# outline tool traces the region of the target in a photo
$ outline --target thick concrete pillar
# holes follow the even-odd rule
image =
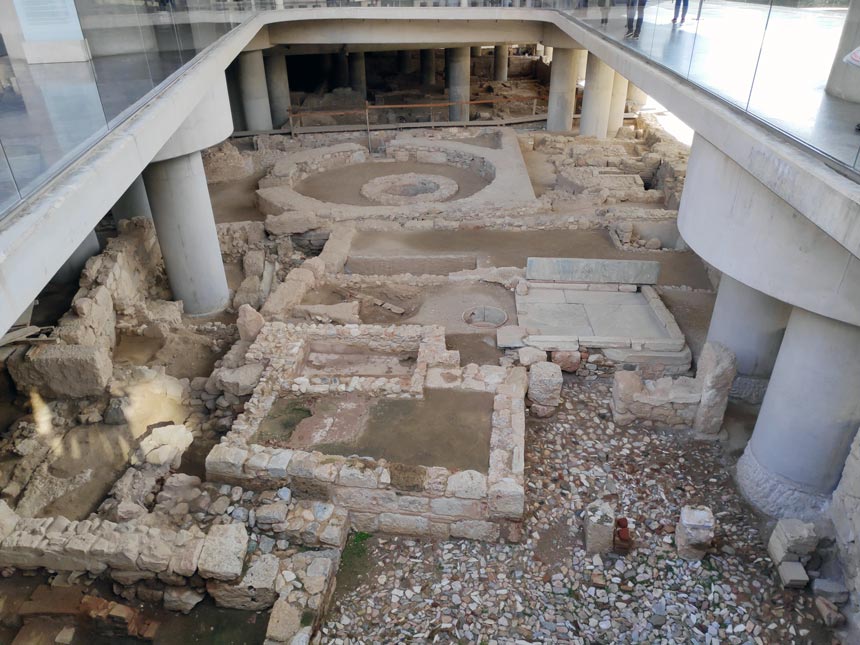
[[[52,281],[61,284],[72,284],[79,281],[81,273],[87,261],[92,257],[100,252],[100,245],[97,237],[95,231],[91,231],[61,267],[54,276]]]
[[[265,59],[267,87],[271,104],[270,109],[273,126],[277,128],[281,127],[289,120],[290,100],[289,84],[286,57],[282,52],[275,51]]]
[[[548,101],[548,113],[546,129],[551,132],[565,132],[571,129],[576,97],[576,85],[574,76],[573,59],[574,50],[565,48],[555,48],[554,57],[550,70],[550,85]]]
[[[111,209],[112,216],[115,222],[125,219],[130,219],[136,217],[143,217],[152,218],[152,214],[148,198],[142,176],[138,176]]]
[[[169,282],[175,298],[183,301],[185,312],[190,315],[205,315],[221,311],[229,302],[229,293],[200,151],[185,155],[152,163],[144,170],[144,179],[149,196],[156,230]]]
[[[585,49],[575,49],[573,56],[573,64],[575,75],[575,80],[578,85],[584,83],[586,76],[586,72],[588,55],[588,51]]]
[[[788,304],[771,297],[732,278],[727,274],[722,274],[706,340],[723,344],[736,354],[738,375],[760,378],[768,378],[773,370],[792,307]]]
[[[472,46],[470,49],[470,53],[471,57],[475,58],[476,57],[480,57],[482,53],[482,47],[480,46]]]
[[[249,130],[255,131],[272,130],[273,126],[262,51],[256,50],[241,53],[239,57],[240,67],[240,87],[246,124]]]
[[[860,364],[857,358],[860,347],[860,327],[830,319],[796,307],[791,312],[788,324],[751,440],[737,466],[738,483],[747,497],[764,512],[774,516],[812,518],[822,510],[839,479],[854,436],[860,424]]]
[[[841,37],[831,69],[826,88],[828,94],[855,103],[860,102],[860,67],[844,63],[842,59],[860,44],[860,0],[851,0]]]
[[[508,81],[508,44],[494,45],[494,81]]]
[[[364,52],[350,52],[348,57],[349,67],[350,87],[361,95],[362,99],[366,99],[367,93],[365,58]]]
[[[628,82],[623,76],[615,72],[614,77],[609,109],[607,131],[606,136],[610,138],[615,137],[619,129],[623,126],[623,122],[626,105]]]
[[[334,66],[335,72],[334,83],[334,87],[350,87],[350,78],[348,58],[346,52],[341,52],[336,53],[336,58]]]
[[[408,50],[398,50],[398,73],[402,75],[406,75],[411,73],[411,66],[412,52]]]
[[[448,49],[449,54],[448,67],[446,71],[449,81],[449,101],[460,102],[460,105],[449,105],[449,121],[469,121],[470,107],[467,103],[470,99],[470,52],[468,47]]]
[[[648,97],[646,93],[632,83],[628,83],[627,100],[628,109],[632,112],[639,112],[647,102]]]
[[[552,46],[544,46],[544,50],[542,55],[545,61],[548,65],[553,59],[553,55],[554,51]]]
[[[424,49],[420,51],[421,80],[423,88],[429,88],[435,85],[436,79],[435,50],[431,49]]]
[[[609,115],[615,72],[594,54],[588,53],[586,76],[582,107],[582,114],[580,122],[580,135],[601,138],[606,138],[609,121]]]

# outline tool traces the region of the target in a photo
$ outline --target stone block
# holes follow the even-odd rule
[[[35,390],[46,398],[78,398],[102,395],[112,374],[113,366],[109,350],[106,346],[56,345],[44,344],[13,354],[7,362],[7,367],[19,391],[24,392]]]
[[[487,496],[487,485],[486,476],[474,470],[466,470],[452,474],[448,479],[446,490],[446,495],[467,499],[481,499]]]
[[[207,535],[198,562],[198,570],[201,576],[208,579],[231,581],[237,579],[242,573],[249,538],[244,524],[213,525]]]
[[[546,362],[547,358],[547,354],[545,351],[532,347],[523,347],[518,350],[518,358],[521,365],[527,367],[540,362]]]
[[[476,518],[481,517],[483,508],[481,503],[476,500],[468,500],[452,498],[438,498],[430,500],[430,509],[433,514],[450,517],[459,517]]]
[[[481,521],[477,520],[464,520],[455,522],[450,525],[450,536],[454,538],[464,538],[485,541],[494,541],[499,538],[500,530],[499,525],[492,522]]]
[[[814,595],[818,597],[822,597],[836,604],[843,604],[849,601],[849,592],[846,586],[841,581],[825,578],[817,578],[812,581],[812,590]]]
[[[242,304],[238,310],[237,324],[240,340],[250,342],[254,341],[265,323],[263,316],[251,306],[247,304]]]
[[[249,363],[236,368],[221,368],[217,373],[217,382],[224,391],[238,397],[247,396],[251,394],[259,382],[265,367],[258,363]]]
[[[267,472],[270,477],[280,479],[286,477],[288,467],[293,455],[293,451],[288,449],[280,449],[274,451],[267,466]]]
[[[581,352],[577,351],[554,351],[551,355],[551,362],[556,364],[565,372],[574,373],[580,368],[581,360]]]
[[[352,487],[375,489],[378,485],[378,474],[372,469],[359,464],[346,463],[340,470],[338,481],[340,485]]]
[[[498,328],[496,332],[496,337],[497,347],[501,349],[512,349],[524,347],[525,345],[524,339],[527,334],[527,330],[522,327],[509,325]]]
[[[782,518],[777,523],[772,532],[768,542],[768,552],[771,558],[777,565],[787,561],[799,561],[801,557],[809,555],[815,551],[818,541],[814,524],[793,518]]]
[[[528,398],[534,403],[541,405],[553,407],[559,405],[563,380],[561,368],[556,364],[548,362],[542,362],[532,365],[529,371],[529,381]]]
[[[302,213],[295,211],[288,211],[278,215],[267,215],[265,222],[265,230],[272,236],[300,234],[321,227],[321,221],[316,215],[308,213]]]
[[[290,644],[302,628],[302,611],[300,607],[291,603],[285,596],[278,599],[274,604],[270,615],[266,633],[266,643],[279,644]]]
[[[207,478],[217,481],[218,476],[237,477],[241,477],[243,473],[243,467],[244,463],[248,457],[248,450],[225,443],[221,443],[213,447],[206,458],[205,463]]]
[[[409,535],[427,535],[430,531],[430,521],[425,517],[406,515],[391,513],[381,513],[379,516],[379,530],[387,533]]]
[[[801,589],[806,587],[809,581],[808,576],[803,566],[799,562],[787,561],[779,564],[778,569],[780,580],[784,588],[796,588]]]
[[[277,556],[270,554],[263,554],[253,560],[239,581],[234,583],[228,583],[210,580],[207,584],[207,591],[213,598],[217,606],[225,608],[252,611],[267,609],[273,605],[276,597],[275,586],[276,579],[279,573],[279,560]]]
[[[584,521],[585,545],[587,554],[607,553],[613,550],[615,523],[615,512],[611,505],[603,500],[597,500],[586,506]]]
[[[19,520],[18,516],[8,505],[5,501],[0,500],[0,541],[4,540],[9,535],[13,532]]]
[[[696,379],[701,389],[701,400],[693,424],[693,429],[699,434],[712,436],[718,434],[721,429],[730,391],[736,374],[736,361],[733,352],[721,344],[713,342],[706,342],[698,361]]]
[[[704,557],[712,542],[715,531],[715,520],[711,509],[705,506],[684,506],[681,511],[679,522],[676,526],[675,537],[679,557],[689,561],[699,560]]]
[[[660,263],[655,261],[569,258],[531,258],[527,259],[526,280],[557,282],[610,283],[643,284],[656,284],[660,271]]]
[[[512,478],[504,478],[494,484],[490,487],[488,493],[490,517],[503,517],[509,519],[522,519],[525,502],[524,488]]]

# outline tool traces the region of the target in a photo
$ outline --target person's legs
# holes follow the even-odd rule
[[[681,25],[685,22],[687,12],[689,3],[689,0],[682,0]],[[676,12],[677,14],[677,10],[676,8]],[[677,3],[676,6],[677,8]]]
[[[676,23],[678,19],[682,0],[675,0],[674,5],[674,12],[673,16],[672,23]]]
[[[644,11],[647,0],[638,0],[637,15],[636,24],[634,34],[634,38],[638,38],[640,34],[642,25],[644,20]]]
[[[634,23],[636,6],[637,0],[627,0],[627,35],[632,35],[634,31]]]

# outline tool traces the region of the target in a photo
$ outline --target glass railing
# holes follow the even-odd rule
[[[281,8],[334,7],[459,7],[460,0],[42,0],[13,0],[14,12],[0,20],[0,186],[0,217],[35,192],[139,108],[212,43],[257,12]],[[789,7],[772,2],[738,2],[726,0],[670,0],[631,0],[630,5],[604,0],[469,0],[472,7],[529,7],[558,10],[587,28],[648,59],[824,156],[829,163],[843,169],[860,170],[860,134],[854,127],[860,120],[860,68],[841,63],[842,48],[860,45],[860,8],[850,16],[844,0],[776,0],[817,6]],[[859,42],[840,38],[846,23]],[[836,71],[830,92],[825,91],[832,66]],[[66,62],[49,62],[52,54]]]
[[[860,101],[860,67],[851,67],[836,56],[843,29],[855,31],[859,40],[852,46],[860,46],[859,10],[848,20],[847,0],[786,0],[751,2],[724,0],[634,0],[627,5],[606,0],[592,0],[573,7],[562,0],[552,3],[565,14],[580,21],[632,51],[647,58],[826,157],[832,164],[857,171],[860,133],[854,129],[860,121],[860,104],[841,99],[838,91],[826,92],[831,67],[844,73],[855,86],[854,93]]]

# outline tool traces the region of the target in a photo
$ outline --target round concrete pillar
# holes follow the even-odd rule
[[[552,46],[544,46],[544,51],[542,55],[545,61],[548,65],[553,60],[553,56],[554,50]]]
[[[470,99],[470,53],[468,47],[450,49],[447,72],[449,80],[449,101],[461,103],[449,106],[449,121],[469,121],[470,107],[467,103]]]
[[[507,44],[494,46],[494,81],[508,81],[508,48]]]
[[[632,83],[628,83],[627,102],[628,107],[631,112],[638,112],[643,108],[647,101],[648,97],[646,93]]]
[[[334,65],[335,74],[334,81],[334,87],[350,87],[350,78],[348,58],[347,54],[344,52],[338,52],[336,55],[336,59]]]
[[[706,340],[723,344],[734,352],[737,360],[738,375],[765,378],[769,377],[775,363],[792,308],[788,304],[775,299],[732,278],[727,274],[722,274]]]
[[[111,209],[112,216],[115,222],[136,217],[141,217],[152,218],[152,215],[146,189],[142,177],[138,176]]]
[[[610,101],[607,130],[606,136],[610,138],[614,138],[619,130],[623,125],[624,113],[625,113],[628,83],[627,79],[615,72],[614,75],[612,91]]]
[[[280,129],[289,120],[290,97],[286,56],[281,52],[276,51],[265,59],[267,87],[271,105],[271,114],[273,126]]]
[[[580,135],[601,138],[605,138],[608,130],[610,106],[614,82],[615,72],[594,54],[589,53],[587,58],[586,79],[584,91],[580,124]]]
[[[402,75],[406,75],[411,73],[411,68],[412,52],[408,50],[398,50],[398,73]]]
[[[435,50],[431,49],[422,49],[420,53],[421,81],[424,88],[429,88],[436,84]]]
[[[364,52],[350,52],[348,57],[349,65],[350,87],[361,95],[362,99],[365,100],[367,95],[366,73],[365,62],[365,56]]]
[[[144,172],[144,179],[152,208],[153,218],[169,282],[175,298],[183,301],[185,313],[192,315],[206,315],[221,311],[229,302],[229,293],[200,151],[190,154],[150,164]]]
[[[273,126],[262,51],[256,50],[241,53],[239,57],[240,67],[240,86],[243,106],[246,123],[249,130],[256,131],[271,130]]]
[[[92,257],[100,253],[100,245],[95,231],[91,231],[61,267],[54,276],[52,281],[61,284],[70,284],[77,283],[80,279],[81,272],[84,268],[87,261]]]
[[[822,510],[839,479],[854,436],[860,423],[860,362],[856,359],[860,348],[860,327],[823,317],[796,307],[792,311],[752,437],[737,467],[738,482],[745,495],[761,510],[773,516],[811,518]]]
[[[851,0],[839,43],[826,86],[827,93],[831,95],[851,102],[860,103],[860,67],[844,63],[842,59],[860,44],[860,0]]]
[[[573,57],[574,49],[556,48],[554,52],[554,58],[550,70],[550,85],[548,101],[548,112],[546,130],[552,132],[565,132],[571,129],[576,97],[576,84],[574,76]]]
[[[588,55],[588,51],[585,49],[575,49],[573,56],[573,64],[575,75],[575,80],[578,85],[584,83],[586,76],[586,72]]]
[[[480,57],[482,53],[482,47],[480,46],[472,46],[470,49],[470,53],[472,58]]]

